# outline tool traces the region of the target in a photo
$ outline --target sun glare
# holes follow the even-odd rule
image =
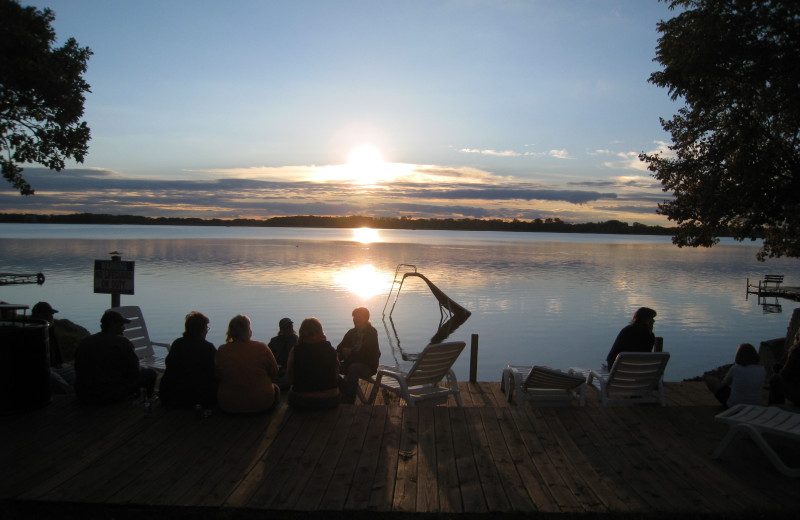
[[[365,244],[379,242],[380,238],[377,230],[370,228],[363,227],[365,228],[357,228],[353,229],[353,240]]]
[[[362,144],[350,150],[346,167],[352,179],[360,184],[372,184],[386,179],[388,165],[384,160],[380,150],[371,144]]]
[[[375,146],[368,144],[362,144],[352,149],[348,156],[348,164],[355,167],[381,165],[384,161],[381,153]]]
[[[346,290],[364,299],[366,299],[386,291],[386,277],[377,271],[373,265],[369,264],[343,270],[336,276],[335,280],[337,284]]]

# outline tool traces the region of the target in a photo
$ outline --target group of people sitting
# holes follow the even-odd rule
[[[728,407],[738,404],[764,404],[764,384],[766,377],[766,368],[761,364],[759,353],[751,343],[742,343],[737,349],[734,363],[721,378],[713,374],[706,375],[705,380],[708,387],[722,405]],[[655,338],[653,328],[657,311],[643,306],[636,311],[631,322],[620,331],[606,359],[606,367],[610,370],[619,353],[624,352],[648,352],[653,349]],[[775,374],[769,381],[768,404],[783,404],[787,399],[800,407],[800,347],[800,331],[798,331],[788,352],[786,363],[775,367]]]
[[[335,349],[327,339],[320,321],[313,317],[304,319],[296,333],[291,318],[280,319],[278,334],[267,344],[253,339],[250,318],[239,314],[229,321],[225,343],[217,348],[206,339],[211,320],[196,310],[186,315],[184,334],[172,343],[165,361],[166,367],[159,384],[158,399],[167,406],[186,406],[209,410],[215,406],[228,413],[255,413],[271,411],[278,403],[282,392],[288,392],[289,406],[305,409],[324,409],[336,407],[341,403],[355,403],[360,378],[368,378],[377,372],[380,355],[377,332],[370,322],[368,309],[360,307],[352,311],[353,325]],[[124,336],[124,327],[130,321],[115,311],[106,311],[101,319],[101,331],[84,339],[77,348],[75,359],[75,391],[80,402],[100,404],[120,401],[138,394],[151,399],[155,392],[157,374],[154,370],[141,367],[132,345]]]
[[[166,358],[166,369],[160,381],[158,396],[164,404],[172,406],[198,406],[207,411],[215,405],[229,413],[252,413],[266,411],[276,407],[282,392],[288,392],[289,406],[306,409],[324,409],[355,402],[360,379],[368,379],[377,372],[380,356],[377,331],[370,322],[369,310],[360,306],[352,311],[353,325],[335,349],[328,340],[320,321],[313,317],[304,319],[296,333],[291,318],[280,319],[278,333],[267,344],[253,340],[250,318],[239,314],[229,322],[225,343],[218,348],[206,340],[210,319],[196,310],[186,315],[184,334],[173,342]],[[155,394],[157,372],[140,366],[132,345],[123,335],[127,319],[115,311],[106,311],[101,319],[101,331],[83,339],[75,352],[74,370],[62,362],[54,329],[50,328],[50,369],[74,388],[80,402],[101,404],[115,402],[137,395],[150,398]],[[737,349],[734,363],[723,378],[712,375],[706,377],[707,385],[724,407],[739,404],[763,404],[763,391],[766,371],[753,344],[743,343]],[[609,371],[620,352],[650,352],[655,344],[654,326],[657,311],[642,306],[635,313],[630,323],[620,331],[606,359]],[[787,399],[800,407],[800,334],[798,330],[784,365],[775,367],[775,374],[769,381],[769,404],[782,404]],[[57,311],[44,301],[33,307],[32,318],[50,322]]]

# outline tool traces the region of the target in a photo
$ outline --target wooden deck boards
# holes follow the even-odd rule
[[[498,383],[461,384],[465,408],[453,406],[409,408],[380,395],[378,405],[341,406],[333,411],[295,412],[283,402],[269,415],[231,416],[220,413],[199,421],[192,411],[156,407],[148,414],[130,403],[96,408],[78,406],[71,397],[57,396],[49,406],[24,414],[0,417],[0,511],[20,512],[55,506],[143,508],[153,517],[163,508],[193,508],[211,515],[270,510],[271,514],[368,512],[400,515],[408,513],[459,513],[730,514],[753,512],[790,515],[800,509],[799,483],[776,472],[753,443],[741,438],[720,461],[709,456],[728,428],[712,420],[719,408],[702,383],[667,383],[668,406],[618,405],[603,409],[591,389],[586,407],[520,408],[507,403]],[[800,465],[800,449],[788,443],[780,448],[791,463]]]

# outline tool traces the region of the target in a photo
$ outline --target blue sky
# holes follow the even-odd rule
[[[37,191],[33,197],[17,196],[8,184],[0,186],[0,211],[50,213],[92,212],[211,218],[256,218],[295,214],[527,219],[555,217],[574,222],[618,220],[668,225],[654,210],[667,195],[636,158],[639,153],[664,149],[670,136],[662,130],[658,117],[668,119],[681,107],[664,91],[646,82],[655,69],[656,23],[674,15],[663,2],[648,0],[255,1],[192,1],[23,0],[21,4],[52,8],[60,42],[70,36],[94,52],[85,78],[91,85],[84,116],[93,134],[87,159],[58,174],[30,166],[23,173]]]

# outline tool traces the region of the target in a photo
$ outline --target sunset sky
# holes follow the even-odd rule
[[[211,218],[256,218],[296,214],[525,219],[557,217],[569,222],[622,221],[669,225],[655,210],[667,196],[636,155],[666,148],[669,137],[658,120],[671,118],[681,105],[646,80],[660,66],[653,61],[658,35],[655,24],[676,14],[656,0],[375,0],[371,1],[161,0],[21,0],[21,4],[53,9],[59,44],[70,36],[94,52],[85,78],[91,86],[84,113],[92,134],[87,159],[57,174],[28,164],[23,174],[37,194],[23,198],[5,181],[0,187],[0,212],[64,213],[82,212]]]

